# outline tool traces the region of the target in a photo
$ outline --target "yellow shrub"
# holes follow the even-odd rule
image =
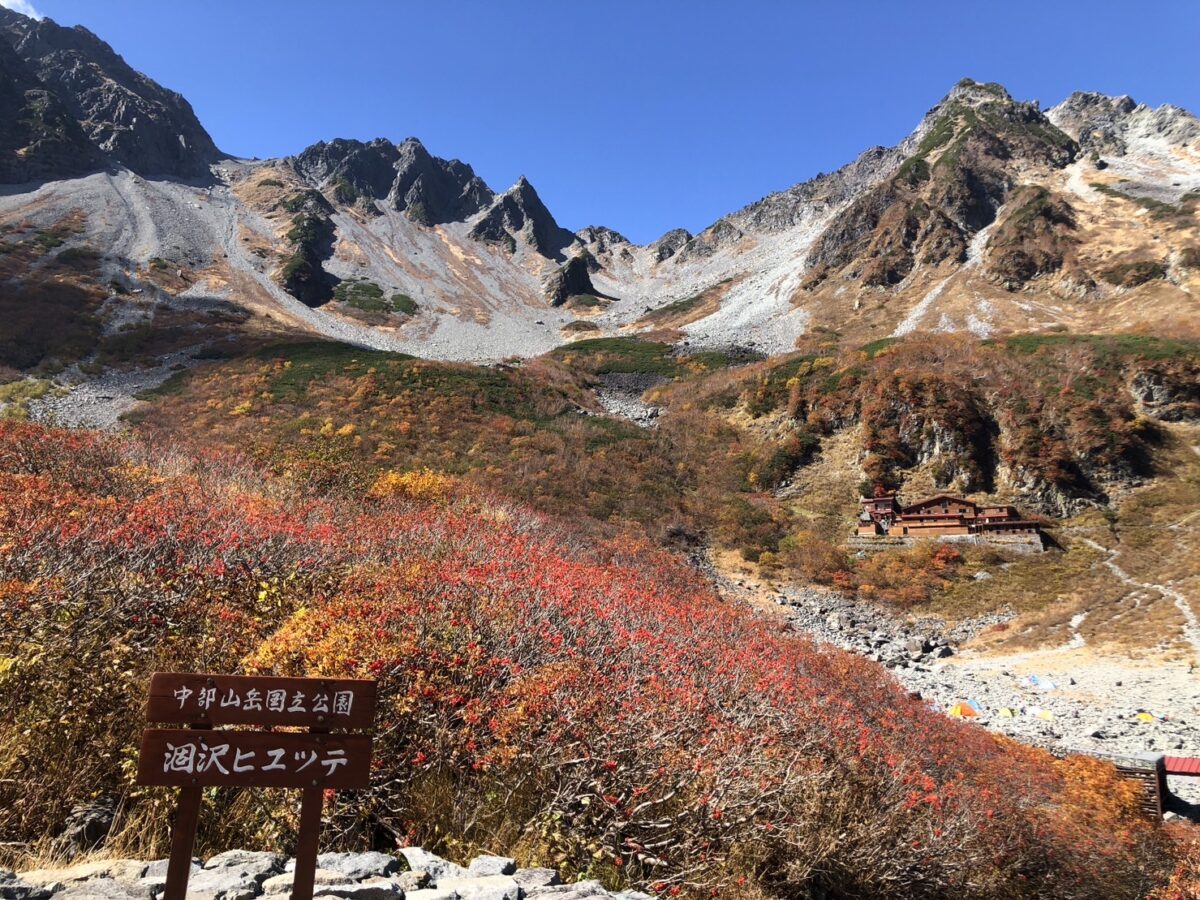
[[[457,483],[453,477],[426,468],[418,471],[402,472],[389,472],[380,476],[371,487],[368,495],[379,498],[401,498],[426,502],[445,502],[452,493]]]

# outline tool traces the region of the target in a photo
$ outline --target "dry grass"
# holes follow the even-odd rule
[[[1200,428],[1168,425],[1161,454],[1159,480],[1133,490],[1114,504],[1108,516],[1094,509],[1051,532],[1066,549],[1019,560],[993,572],[990,580],[960,582],[935,600],[930,611],[953,619],[970,617],[1007,603],[1020,617],[1003,630],[989,632],[981,638],[980,645],[998,651],[1016,651],[1065,645],[1073,636],[1072,617],[1087,613],[1077,632],[1091,647],[1133,655],[1187,653],[1180,638],[1184,620],[1173,600],[1157,591],[1124,584],[1103,562],[1108,556],[1084,541],[1089,541],[1116,552],[1113,562],[1135,580],[1150,585],[1167,585],[1185,594],[1196,610],[1200,568],[1200,458],[1193,449]]]

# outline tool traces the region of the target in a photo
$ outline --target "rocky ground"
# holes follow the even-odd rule
[[[518,868],[511,858],[481,855],[464,867],[413,846],[394,856],[378,852],[321,854],[318,859],[313,897],[350,898],[357,900],[566,900],[610,899],[617,900],[649,900],[647,895],[634,891],[608,892],[596,881],[584,880],[565,885],[555,870],[543,868]],[[45,868],[16,873],[0,868],[0,900],[155,900],[163,895],[166,881],[167,860],[145,861],[117,859],[93,861],[64,868]],[[195,900],[251,900],[255,898],[287,898],[291,893],[295,861],[277,853],[230,850],[203,862],[194,859],[187,894]]]
[[[646,391],[668,381],[660,376],[637,373],[609,373],[601,376],[601,383],[596,392],[598,400],[608,414],[629,420],[643,427],[651,427],[656,423],[660,412],[659,407],[649,405],[643,399],[643,395]]]
[[[192,364],[190,350],[164,356],[154,367],[128,370],[109,369],[99,377],[76,380],[69,378],[59,379],[60,390],[29,403],[29,415],[32,420],[65,427],[109,429],[116,427],[121,416],[136,407],[138,395],[159,386],[176,371]]]
[[[765,600],[779,609],[795,627],[821,641],[870,657],[889,669],[904,686],[930,702],[931,713],[948,714],[953,705],[974,703],[979,709],[972,722],[1057,752],[1078,751],[1107,755],[1154,753],[1192,757],[1200,756],[1200,678],[1190,662],[1147,661],[1098,655],[1080,644],[1016,654],[992,655],[972,648],[969,640],[984,630],[1014,617],[1006,610],[948,626],[939,619],[904,619],[822,588],[790,585],[767,586],[756,581],[715,575],[724,592],[762,605]],[[1200,778],[1172,778],[1169,785],[1177,800],[1173,813],[1200,819]]]

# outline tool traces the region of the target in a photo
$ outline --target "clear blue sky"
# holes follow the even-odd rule
[[[435,155],[464,159],[498,191],[525,173],[564,227],[606,224],[644,242],[677,225],[697,231],[722,215],[771,192],[843,164],[870,145],[895,143],[962,76],[1002,82],[1016,97],[1054,104],[1076,88],[1126,94],[1154,105],[1169,101],[1200,113],[1200,1],[1061,0],[770,2],[766,0],[598,0],[591,2],[330,0],[30,0],[39,11],[62,24],[83,24],[113,45],[133,66],[187,97],[221,149],[242,156],[287,156],[320,139],[419,136]]]

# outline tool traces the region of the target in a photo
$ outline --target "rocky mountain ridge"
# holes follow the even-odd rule
[[[560,225],[527,178],[497,193],[464,162],[434,157],[417,139],[319,142],[286,160],[224,161],[184,100],[134,72],[94,34],[0,13],[0,108],[10,113],[0,134],[0,178],[12,182],[45,179],[46,184],[0,198],[0,225],[34,221],[44,230],[81,211],[84,222],[66,241],[75,250],[108,249],[96,287],[154,264],[192,275],[187,291],[247,308],[300,331],[438,358],[480,360],[537,355],[578,336],[612,336],[664,329],[695,346],[745,346],[770,354],[787,351],[816,330],[858,343],[914,331],[965,331],[980,335],[1054,329],[1112,332],[1140,328],[1194,334],[1200,281],[1200,121],[1174,106],[1152,110],[1127,99],[1077,93],[1051,110],[1013,99],[1000,85],[960,81],[895,148],[871,148],[847,165],[751,203],[695,234],[676,228],[647,245],[635,245],[611,228],[595,225],[572,233]],[[206,176],[213,182],[199,187],[180,180]]]

